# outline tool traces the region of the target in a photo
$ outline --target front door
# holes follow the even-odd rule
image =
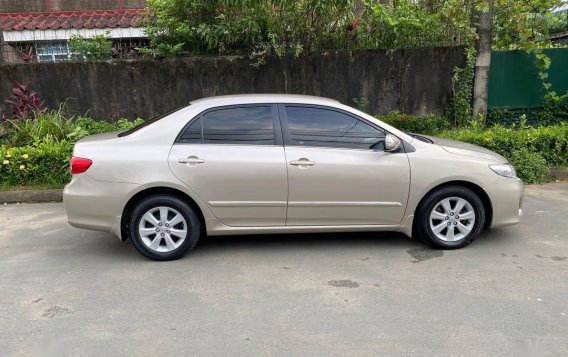
[[[390,153],[384,151],[385,132],[373,124],[346,112],[324,107],[293,105],[284,105],[279,108],[283,119],[283,130],[288,171],[289,189],[287,218],[286,225],[389,225],[399,223],[404,215],[409,191],[410,171],[408,159],[404,152]]]
[[[285,224],[287,192],[287,176],[285,159],[277,116],[276,106],[268,104],[217,108],[206,112],[192,120],[180,135],[169,156],[169,164],[174,174],[190,188],[197,193],[221,222],[229,226],[281,226]]]

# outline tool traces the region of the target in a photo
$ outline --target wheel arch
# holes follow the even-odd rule
[[[158,186],[154,187],[150,187],[138,192],[130,198],[123,208],[121,219],[121,240],[124,241],[128,239],[128,218],[136,205],[146,198],[155,195],[170,195],[178,198],[182,200],[192,207],[196,212],[201,220],[202,228],[205,232],[206,228],[205,225],[206,221],[202,210],[198,203],[190,196],[186,193],[175,188],[163,186]]]
[[[435,186],[425,193],[418,203],[416,207],[416,211],[419,209],[428,196],[437,190],[444,187],[453,186],[459,186],[467,188],[474,192],[478,196],[482,202],[484,207],[485,213],[485,217],[484,228],[490,227],[492,222],[493,216],[493,208],[491,200],[488,194],[483,188],[476,184],[472,182],[463,180],[452,180],[439,184]]]

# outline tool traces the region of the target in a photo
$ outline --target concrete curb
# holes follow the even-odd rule
[[[47,202],[62,201],[63,189],[47,189],[45,190],[26,190],[4,191],[0,191],[0,204],[8,203],[27,202]]]

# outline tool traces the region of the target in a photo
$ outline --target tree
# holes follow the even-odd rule
[[[487,109],[488,87],[491,56],[492,31],[493,25],[493,12],[494,0],[489,0],[488,6],[479,10],[476,46],[477,56],[475,65],[473,95],[473,116],[474,120],[484,120],[487,114]]]
[[[90,61],[107,60],[112,58],[112,40],[108,38],[111,33],[107,31],[106,34],[96,35],[91,38],[86,38],[79,35],[73,35],[69,41],[71,49],[71,52],[76,59]]]

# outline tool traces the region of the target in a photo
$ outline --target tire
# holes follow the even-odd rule
[[[195,209],[179,198],[169,195],[156,195],[143,199],[133,210],[129,218],[129,237],[136,249],[147,258],[157,261],[166,261],[179,259],[188,251],[195,247],[202,234],[202,223]]]
[[[414,231],[417,236],[430,246],[439,249],[458,249],[467,246],[477,238],[484,226],[485,220],[485,212],[483,204],[478,196],[470,189],[459,186],[447,186],[430,193],[420,205],[415,218]]]

